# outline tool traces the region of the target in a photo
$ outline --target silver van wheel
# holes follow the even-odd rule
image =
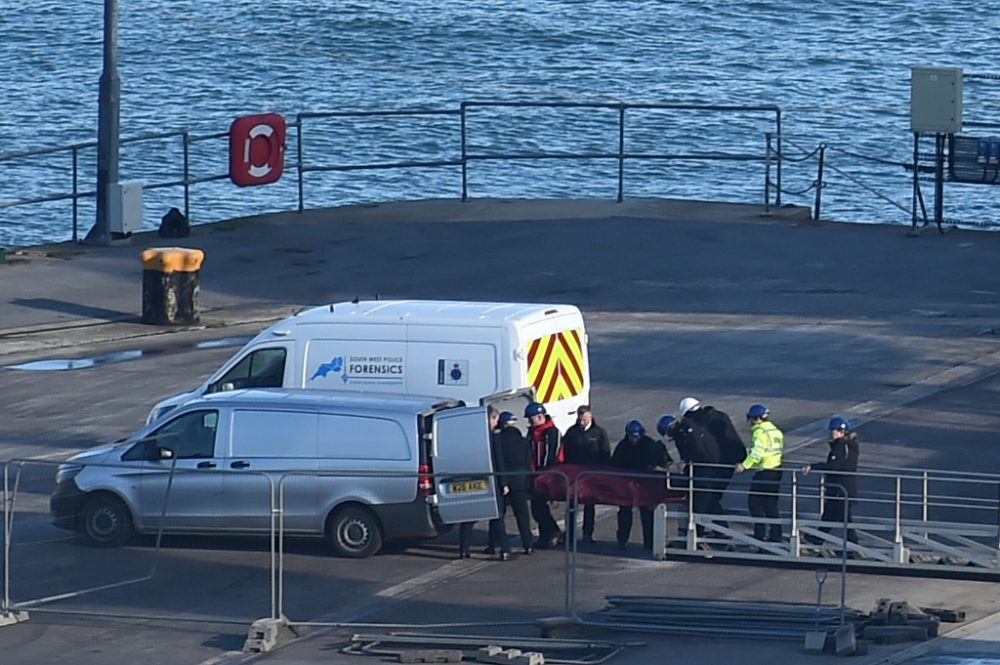
[[[84,506],[80,514],[80,532],[89,544],[99,547],[114,547],[122,545],[130,539],[133,531],[131,517],[127,508],[119,499],[108,496],[98,496],[89,500]]]
[[[380,526],[374,514],[368,509],[357,506],[347,506],[336,511],[331,518],[329,533],[335,552],[340,556],[351,558],[364,558],[374,555],[382,548],[382,536]]]

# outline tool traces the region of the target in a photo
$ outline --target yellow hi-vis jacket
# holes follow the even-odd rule
[[[751,432],[752,438],[749,452],[743,463],[744,468],[774,469],[781,466],[781,461],[783,445],[783,433],[771,422],[766,420],[753,424]]]

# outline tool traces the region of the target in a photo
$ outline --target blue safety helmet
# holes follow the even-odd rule
[[[829,431],[840,430],[846,432],[851,430],[850,424],[844,417],[835,416],[830,420],[827,428]]]
[[[517,421],[517,417],[513,413],[509,411],[504,411],[499,414],[498,421],[501,425],[509,422],[513,422]]]
[[[543,415],[547,413],[547,412],[543,404],[536,402],[531,402],[526,406],[524,414],[525,417],[528,418],[538,415]]]
[[[625,430],[626,434],[631,437],[640,437],[645,434],[645,430],[642,424],[637,420],[632,420],[627,423]]]
[[[748,421],[759,418],[767,418],[769,415],[769,409],[765,406],[761,404],[753,404],[748,409],[746,416]]]
[[[657,429],[658,433],[662,436],[666,435],[668,430],[672,424],[677,420],[673,415],[663,415],[659,420],[657,424]]]

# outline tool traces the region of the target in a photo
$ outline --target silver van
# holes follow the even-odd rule
[[[59,466],[50,505],[55,525],[79,532],[91,545],[108,547],[124,544],[134,533],[164,533],[267,534],[272,527],[272,506],[281,506],[285,534],[325,536],[339,555],[361,559],[379,552],[384,540],[431,538],[445,531],[448,524],[494,518],[497,514],[486,409],[431,397],[277,389],[253,389],[210,394],[187,403],[123,441],[77,454]]]

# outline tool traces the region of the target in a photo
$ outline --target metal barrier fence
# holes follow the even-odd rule
[[[287,153],[295,156],[297,210],[305,210],[309,174],[436,169],[460,169],[461,184],[458,193],[464,202],[470,197],[470,165],[494,162],[537,162],[610,163],[615,165],[615,197],[620,203],[626,197],[626,164],[652,163],[754,162],[764,166],[762,189],[764,206],[781,205],[782,169],[780,154],[770,148],[771,137],[781,142],[781,108],[772,104],[751,106],[659,103],[589,102],[510,102],[488,101],[462,101],[458,109],[310,112],[299,113],[292,124],[294,147]],[[182,130],[146,134],[122,139],[122,181],[139,180],[147,191],[167,189],[182,192],[184,213],[191,219],[192,186],[229,179],[225,169],[227,132],[200,134]],[[71,203],[72,241],[80,240],[80,203],[95,198],[93,189],[82,183],[95,181],[97,141],[0,155],[0,163],[11,175],[24,161],[66,157],[69,163],[44,161],[28,167],[31,177],[5,180],[14,193],[0,195],[0,209],[67,201]],[[413,122],[423,119],[457,119],[457,126],[430,126],[417,145],[391,143],[388,149],[373,149],[373,156],[352,161],[358,138],[364,129],[392,138],[391,128],[377,123],[394,117]],[[515,127],[522,121],[540,123],[546,120],[541,114],[555,111],[560,129],[572,125],[565,118],[581,111],[585,114],[574,135],[553,146],[538,148],[536,142],[505,125],[497,128],[488,113],[513,112],[516,117],[499,119]],[[665,120],[662,115],[695,114],[703,124],[706,115],[722,115],[729,133],[720,138],[725,149],[704,149],[712,137],[697,136],[698,128]],[[661,149],[666,132],[685,148],[675,151]],[[374,128],[350,125],[355,121],[374,121]],[[323,127],[322,121],[338,121],[347,125]],[[559,147],[575,140],[583,144],[574,148]],[[604,145],[608,136],[614,136],[614,148]],[[330,155],[340,157],[340,161],[329,162]],[[764,125],[755,119],[764,116]]]
[[[698,492],[721,491],[719,486],[698,485],[698,474],[636,474],[606,468],[586,471],[572,479],[558,467],[538,474],[557,479],[572,500],[555,504],[567,538],[557,550],[527,557],[516,551],[512,563],[489,558],[458,559],[454,534],[416,546],[421,556],[400,558],[401,567],[386,578],[387,569],[359,559],[329,559],[329,545],[318,539],[291,538],[309,531],[300,524],[304,513],[326,490],[343,496],[345,485],[365,485],[364,479],[416,485],[419,474],[303,471],[258,472],[225,468],[180,469],[174,460],[155,461],[125,481],[145,499],[142,514],[124,513],[142,533],[128,548],[81,547],[71,533],[53,527],[49,510],[59,464],[40,460],[15,460],[4,463],[3,596],[0,623],[22,620],[25,610],[239,623],[244,625],[262,617],[303,625],[339,625],[370,617],[387,624],[436,625],[524,623],[555,614],[587,621],[610,594],[659,594],[700,599],[805,603],[816,598],[815,568],[839,574],[839,601],[832,603],[843,611],[851,598],[847,585],[849,571],[914,570],[994,579],[1000,576],[998,477],[931,472],[924,474],[857,472],[862,487],[851,514],[840,512],[840,520],[822,519],[822,503],[830,501],[830,486],[802,478],[799,470],[785,469],[777,519],[746,516],[743,507],[753,492],[736,481],[725,490],[728,505],[724,515],[694,511]],[[646,549],[620,543],[611,506],[596,506],[595,542],[580,542],[581,477],[653,478],[677,499],[655,508]],[[712,566],[712,559],[735,559],[750,563],[785,561],[802,567],[748,579],[744,568]],[[120,514],[108,501],[87,513],[107,534]],[[770,542],[753,537],[753,523],[780,524],[788,538]],[[236,542],[231,536],[253,523],[258,539]],[[191,481],[204,482],[207,473],[215,484],[207,493],[192,493]],[[313,503],[303,502],[302,486],[316,487]],[[363,492],[345,504],[365,512]],[[514,523],[508,513],[508,538],[516,543]],[[199,512],[208,504],[218,508],[207,518]],[[484,543],[481,523],[473,553]],[[514,578],[522,593],[510,592]],[[636,521],[641,534],[645,516]]]

